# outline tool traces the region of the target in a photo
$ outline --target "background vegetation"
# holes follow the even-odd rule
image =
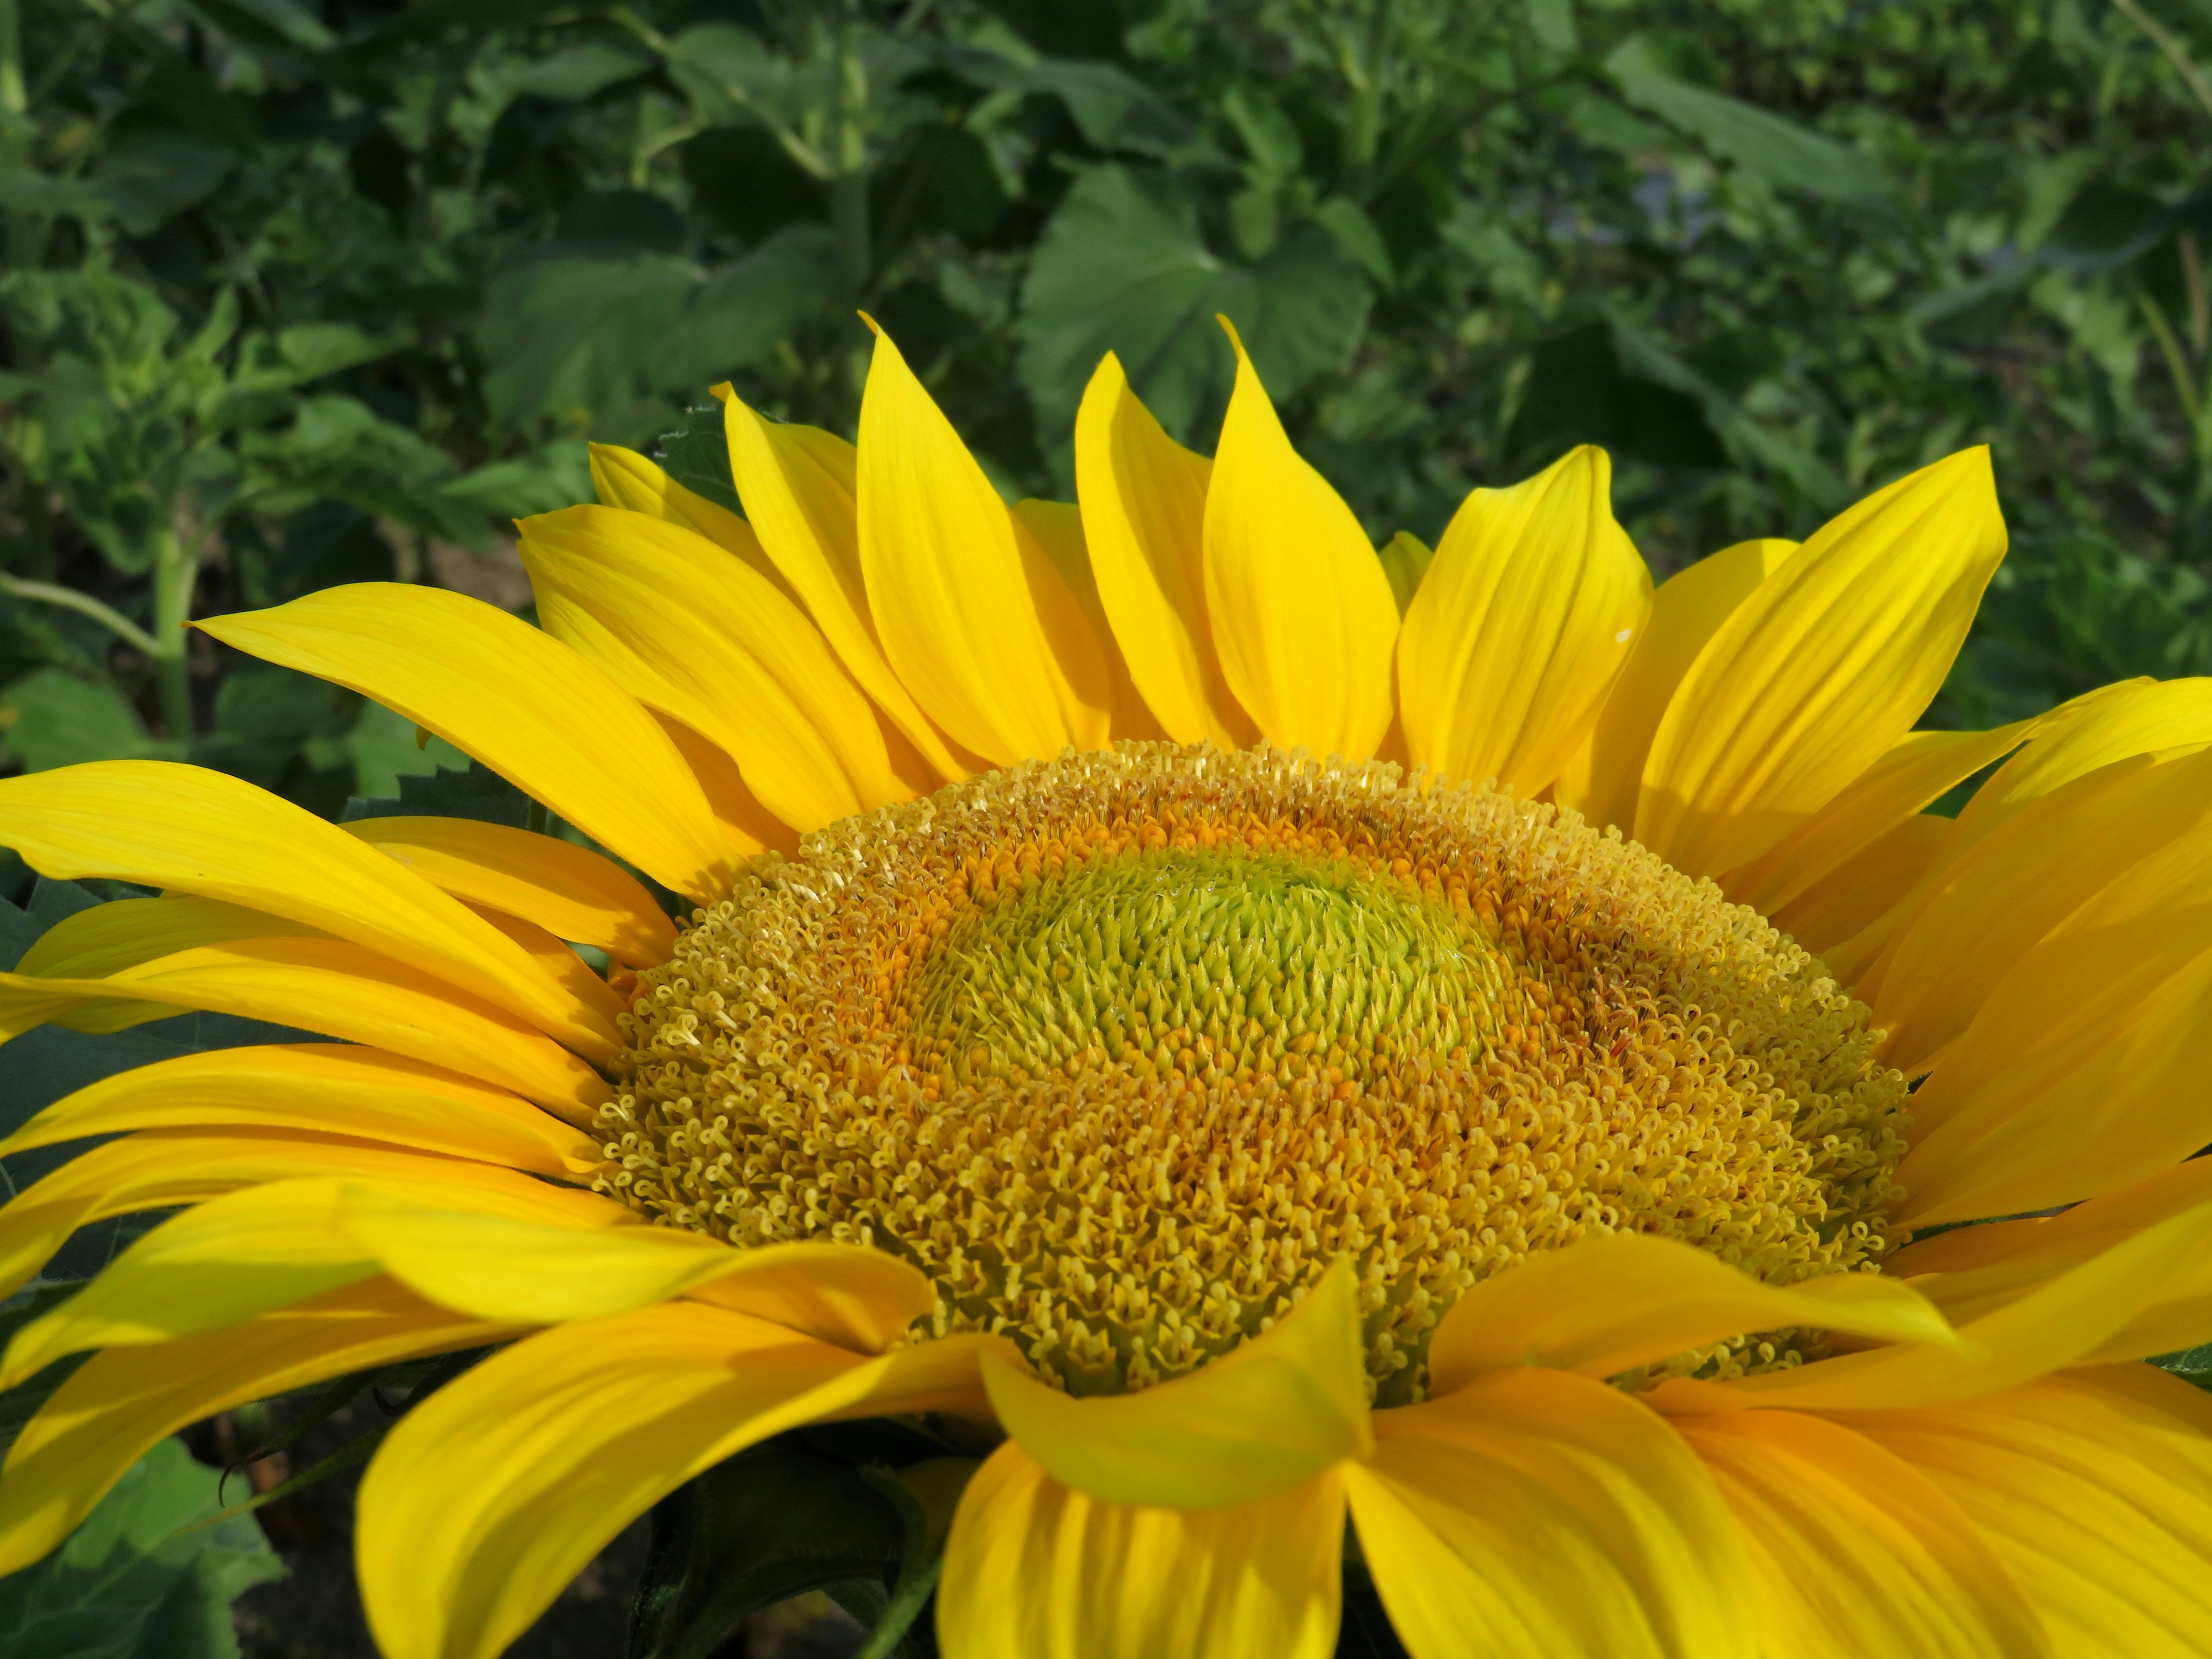
[[[1086,374],[1109,347],[1177,435],[1209,447],[1231,368],[1212,314],[1235,317],[1296,436],[1382,538],[1401,527],[1432,540],[1466,488],[1518,479],[1582,439],[1613,451],[1620,514],[1662,572],[1747,536],[1803,533],[1863,490],[1963,444],[1992,444],[2014,549],[1935,719],[1976,725],[2018,715],[2109,678],[2212,670],[2212,198],[2201,179],[2212,109],[2212,0],[0,0],[0,744],[23,769],[124,753],[184,757],[241,774],[331,813],[436,764],[404,723],[327,686],[224,655],[179,622],[359,579],[431,581],[526,605],[504,520],[588,496],[586,437],[650,448],[699,489],[727,494],[716,422],[691,416],[720,378],[777,414],[850,431],[871,312],[889,329],[1009,493],[1071,495],[1067,434]],[[63,1569],[0,1587],[0,1632],[23,1633],[80,1595]],[[197,1514],[214,1502],[166,1464],[118,1502]],[[174,1582],[238,1586],[265,1573],[241,1534]]]

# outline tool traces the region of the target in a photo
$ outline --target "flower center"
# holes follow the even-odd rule
[[[1137,1389],[1189,1370],[1267,1327],[1340,1254],[1359,1269],[1370,1373],[1384,1403],[1420,1398],[1427,1339],[1443,1308],[1468,1285],[1528,1254],[1615,1229],[1683,1239],[1775,1283],[1876,1265],[1902,1141],[1903,1080],[1872,1063],[1865,1011],[1765,921],[1612,833],[1490,790],[1403,783],[1394,767],[1127,744],[1000,772],[809,836],[794,858],[757,860],[725,902],[691,917],[672,961],[641,976],[621,1095],[600,1116],[608,1160],[599,1184],[652,1217],[746,1245],[815,1237],[874,1245],[914,1261],[939,1287],[930,1331],[1001,1330],[1075,1393]],[[1779,1333],[1672,1361],[1669,1368],[1727,1376],[1811,1352],[1818,1339]]]

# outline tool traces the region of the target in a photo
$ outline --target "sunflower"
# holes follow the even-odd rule
[[[447,592],[372,583],[200,624],[237,650],[352,688],[453,744],[540,803],[553,830],[405,816],[334,825],[224,775],[152,761],[98,763],[0,782],[0,839],[49,877],[106,876],[155,890],[70,916],[0,981],[0,1030],[113,1030],[188,1008],[248,1015],[337,1039],[192,1054],[114,1074],[43,1110],[0,1152],[106,1137],[0,1209],[0,1269],[18,1284],[91,1219],[177,1207],[8,1346],[1,1385],[88,1352],[15,1442],[0,1475],[0,1571],[50,1550],[154,1441],[212,1413],[407,1358],[493,1350],[399,1420],[361,1489],[357,1562],[371,1626],[390,1659],[497,1654],[633,1516],[742,1449],[805,1424],[894,1416],[933,1425],[947,1454],[903,1478],[946,1519],[935,1627],[950,1657],[1328,1655],[1350,1562],[1416,1659],[2201,1655],[2212,1650],[2212,1400],[2142,1361],[2212,1334],[2212,682],[2127,683],[1997,731],[1918,731],[2006,546],[1985,453],[1953,454],[1866,497],[1807,539],[1731,546],[1658,586],[1611,513],[1606,456],[1579,448],[1524,483],[1468,495],[1433,552],[1403,535],[1378,553],[1333,488],[1295,453],[1243,350],[1212,459],[1171,441],[1107,357],[1074,431],[1079,504],[1004,501],[880,333],[854,447],[721,397],[741,519],[619,448],[594,451],[599,501],[521,525],[538,625]],[[1923,810],[1981,778],[1955,817]]]

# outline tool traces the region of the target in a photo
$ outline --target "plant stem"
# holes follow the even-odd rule
[[[158,647],[152,635],[93,596],[56,584],[26,580],[0,572],[0,592],[15,598],[73,610],[98,622],[149,659],[159,656]]]
[[[194,595],[199,560],[197,543],[179,536],[173,525],[158,532],[153,576],[153,649],[165,735],[173,742],[189,743],[195,732],[189,668],[187,623]]]
[[[2166,57],[2207,113],[2212,115],[2212,87],[2179,40],[2166,30],[2136,0],[2114,0],[2115,5],[2145,33],[2163,55]]]

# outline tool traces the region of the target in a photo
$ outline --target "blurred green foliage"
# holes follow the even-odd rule
[[[1088,374],[1109,348],[1177,435],[1210,447],[1231,368],[1212,314],[1233,317],[1298,439],[1382,541],[1401,528],[1432,541],[1467,487],[1517,479],[1583,439],[1612,450],[1620,516],[1661,571],[1751,535],[1803,534],[1860,492],[1963,444],[1992,443],[2015,549],[1936,718],[1978,724],[2026,712],[2111,677],[2212,668],[2212,198],[2198,178],[2212,125],[2209,0],[0,0],[0,719],[11,761],[33,768],[112,753],[191,755],[330,810],[434,765],[402,725],[331,688],[226,658],[180,622],[362,578],[441,580],[520,605],[503,519],[587,496],[585,437],[652,447],[721,378],[781,416],[851,429],[872,315],[890,332],[1008,492],[1070,495],[1068,433]],[[663,443],[671,465],[714,471],[714,445]]]

